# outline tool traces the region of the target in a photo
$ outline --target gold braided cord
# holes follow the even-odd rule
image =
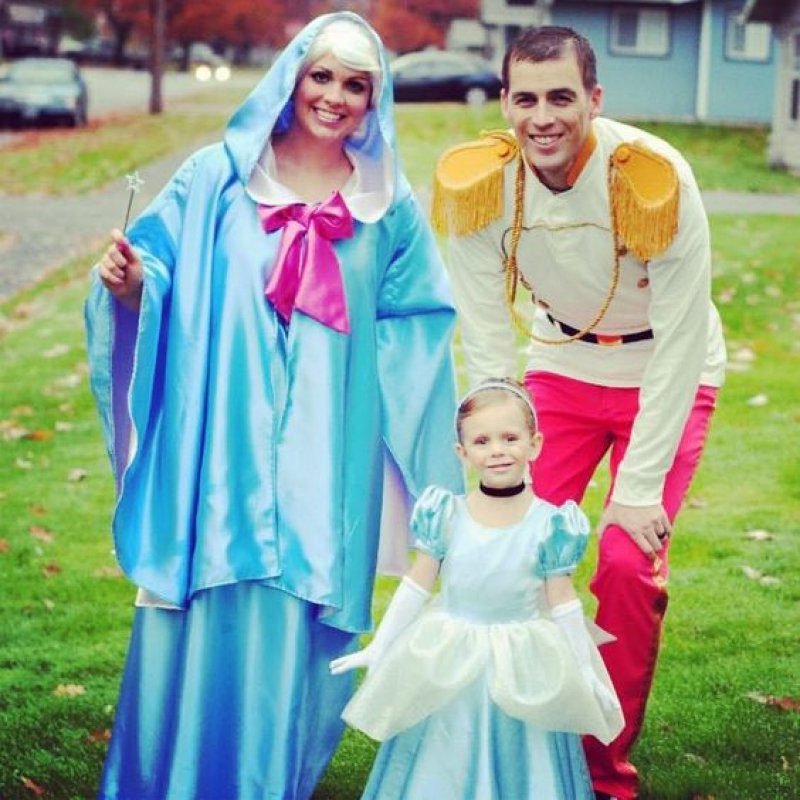
[[[622,249],[619,245],[617,234],[616,216],[612,205],[612,229],[614,254],[612,274],[608,293],[595,316],[590,323],[575,333],[560,339],[552,339],[538,336],[517,312],[515,305],[518,283],[522,282],[531,294],[532,303],[536,303],[536,296],[532,286],[521,276],[517,263],[517,251],[522,231],[525,182],[525,168],[521,149],[517,156],[514,193],[514,208],[509,251],[504,261],[506,300],[512,320],[519,331],[524,335],[537,342],[548,345],[561,345],[568,344],[590,333],[601,321],[607,312],[618,288],[620,272],[620,261]],[[611,168],[609,174],[609,192],[611,181]]]

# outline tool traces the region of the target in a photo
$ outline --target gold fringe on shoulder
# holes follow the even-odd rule
[[[679,184],[676,171],[672,163],[640,142],[632,142],[619,145],[611,156],[609,182],[612,222],[619,243],[642,261],[648,261],[661,253],[669,247],[677,231],[679,206]]]
[[[434,177],[431,216],[433,228],[440,233],[470,234],[484,227],[500,217],[503,210],[503,175],[505,165],[517,155],[519,149],[513,134],[503,130],[482,132],[480,140],[458,145],[446,151],[439,160]]]

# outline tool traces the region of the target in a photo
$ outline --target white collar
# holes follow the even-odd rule
[[[376,222],[385,214],[391,202],[394,182],[391,172],[391,160],[386,159],[376,162],[357,151],[346,148],[346,153],[353,166],[353,172],[340,192],[353,217],[363,223]],[[275,156],[272,144],[268,141],[249,179],[246,190],[253,200],[262,205],[282,205],[296,203],[306,203],[297,194],[278,180]]]

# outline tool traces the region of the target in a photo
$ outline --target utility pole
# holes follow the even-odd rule
[[[150,114],[160,114],[163,110],[162,82],[164,67],[165,41],[165,0],[150,0],[151,20],[152,29],[150,61],[151,79],[151,89],[149,110]]]

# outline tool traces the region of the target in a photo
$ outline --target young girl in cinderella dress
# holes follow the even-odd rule
[[[572,500],[557,508],[527,492],[523,477],[543,446],[533,407],[523,386],[508,380],[486,380],[461,400],[456,419],[458,457],[479,477],[479,487],[463,497],[433,485],[424,492],[415,506],[411,524],[419,554],[398,588],[371,643],[365,649],[330,662],[334,675],[365,665],[370,672],[342,715],[345,721],[382,743],[363,797],[384,800],[581,800],[593,797],[579,734],[591,734],[606,743],[615,737],[624,725],[619,703],[585,621],[570,576],[585,551],[589,529],[587,518]],[[424,608],[441,567],[441,593]]]

